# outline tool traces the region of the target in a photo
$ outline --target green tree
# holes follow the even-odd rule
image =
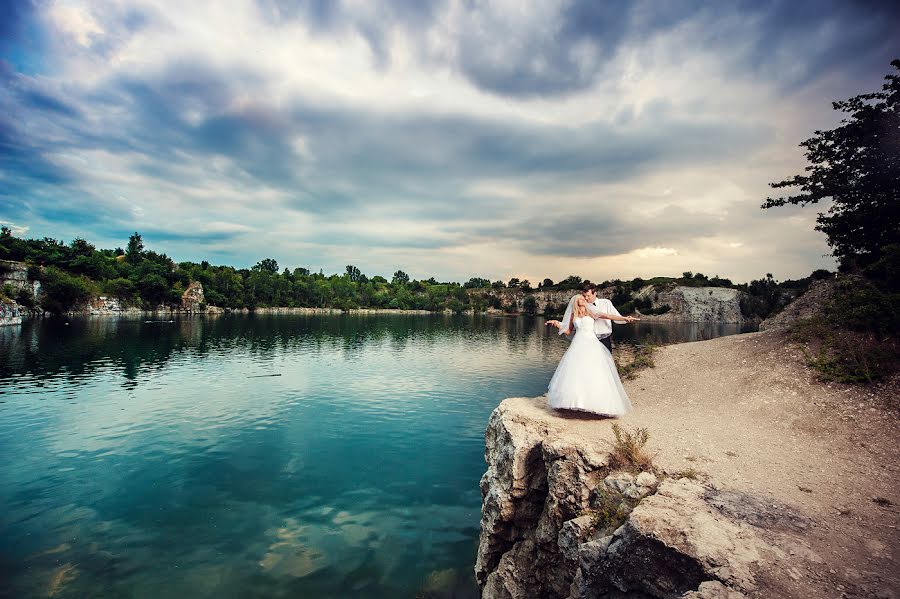
[[[252,267],[252,270],[267,273],[274,274],[278,272],[278,265],[277,261],[271,258],[267,258],[262,260]]]
[[[815,132],[814,136],[800,144],[810,164],[805,173],[769,185],[774,188],[799,187],[801,192],[791,196],[767,199],[761,208],[771,208],[791,204],[808,205],[831,199],[831,205],[827,211],[818,214],[816,229],[825,233],[833,254],[844,267],[863,266],[876,262],[883,254],[882,248],[900,240],[900,74],[888,74],[881,92],[862,94],[847,100],[832,103],[834,110],[849,114],[836,129]],[[890,62],[900,72],[900,59]]]
[[[408,283],[410,279],[407,273],[401,270],[399,270],[394,273],[392,280],[392,284],[396,285],[397,284],[404,284]]]
[[[351,282],[359,282],[362,276],[362,274],[359,268],[355,266],[351,265],[346,265],[346,272]]]
[[[125,253],[126,261],[132,264],[139,262],[143,254],[144,246],[141,235],[136,232],[129,238]]]
[[[89,281],[83,277],[75,277],[60,269],[51,266],[46,268],[42,274],[42,284],[41,303],[44,310],[58,314],[72,309],[87,300],[91,295],[93,290]]]
[[[491,283],[488,279],[477,277],[472,277],[464,284],[464,288],[468,289],[489,288]]]
[[[534,295],[529,295],[524,298],[523,303],[523,308],[524,312],[530,315],[535,315],[537,308],[537,301]]]
[[[560,282],[557,286],[561,289],[578,289],[582,284],[582,277],[575,275],[571,275]]]

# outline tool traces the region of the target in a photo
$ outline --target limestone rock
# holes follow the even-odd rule
[[[636,484],[641,487],[655,487],[657,484],[657,480],[656,476],[649,472],[641,472],[635,479]]]
[[[23,316],[18,304],[12,299],[0,301],[0,326],[17,325],[22,323]]]
[[[0,260],[0,290],[7,286],[11,288],[14,294],[19,292],[24,289],[29,289],[34,297],[38,297],[41,291],[41,285],[40,281],[28,279],[28,266],[26,263],[6,260]]]
[[[759,595],[757,572],[786,567],[789,552],[780,547],[803,547],[802,539],[786,536],[809,525],[807,520],[785,507],[764,500],[688,479],[659,479],[650,471],[634,475],[610,471],[603,434],[609,435],[609,422],[572,422],[546,410],[546,398],[517,398],[503,401],[490,417],[486,434],[487,471],[482,479],[482,527],[475,572],[484,599],[585,599],[589,598],[672,599],[738,599],[747,594]]]
[[[741,291],[735,289],[722,287],[691,287],[672,285],[662,288],[650,285],[643,288],[635,295],[639,298],[650,298],[655,309],[667,304],[671,309],[663,315],[644,315],[641,319],[657,321],[713,322],[741,324],[745,321],[740,308]]]
[[[201,304],[205,304],[203,285],[198,281],[192,281],[183,294],[181,301],[183,310],[189,312],[198,312],[202,311]]]
[[[682,595],[681,599],[745,599],[746,595],[729,588],[717,581],[708,581],[701,584],[697,591],[692,591]]]

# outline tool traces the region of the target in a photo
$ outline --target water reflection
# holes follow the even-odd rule
[[[541,394],[567,342],[545,330],[542,319],[400,315],[396,316],[288,316],[197,318],[165,322],[104,318],[39,321],[0,330],[0,454],[13,457],[0,472],[0,596],[211,597],[413,597],[424,585],[475,596],[471,574],[478,532],[484,425],[490,412],[503,397]],[[651,327],[646,330],[669,342],[680,334]],[[699,328],[682,336],[709,334]],[[644,330],[627,331],[642,339]]]

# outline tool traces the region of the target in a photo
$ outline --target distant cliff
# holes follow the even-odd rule
[[[20,324],[29,311],[26,307],[19,304],[15,299],[24,297],[31,298],[37,297],[41,290],[41,285],[39,281],[33,281],[28,278],[28,267],[25,263],[4,260],[0,260],[0,326]]]
[[[644,320],[671,322],[695,322],[744,323],[740,303],[742,292],[736,289],[724,287],[690,287],[670,284],[666,285],[649,285],[632,294],[631,299],[650,305],[652,311],[665,311],[654,315],[643,313],[637,307],[636,312]],[[511,312],[558,315],[563,311],[577,290],[542,290],[527,292],[521,289],[504,288],[471,291],[473,295],[481,295],[488,299],[488,305],[493,305],[494,312]],[[612,298],[613,289],[600,289],[599,294],[603,297]]]
[[[736,289],[724,287],[648,286],[635,293],[635,298],[650,299],[653,308],[670,307],[666,313],[657,315],[642,315],[642,320],[665,321],[734,323],[739,324],[744,322],[740,304],[742,292]]]
[[[28,267],[25,263],[5,260],[0,260],[0,291],[11,291],[13,295],[17,294],[23,290],[30,291],[32,295],[36,297],[41,292],[41,285],[40,281],[28,279]]]

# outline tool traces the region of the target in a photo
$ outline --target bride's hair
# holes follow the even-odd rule
[[[578,297],[575,302],[573,310],[573,318],[579,318],[587,315],[587,301],[582,297]]]

